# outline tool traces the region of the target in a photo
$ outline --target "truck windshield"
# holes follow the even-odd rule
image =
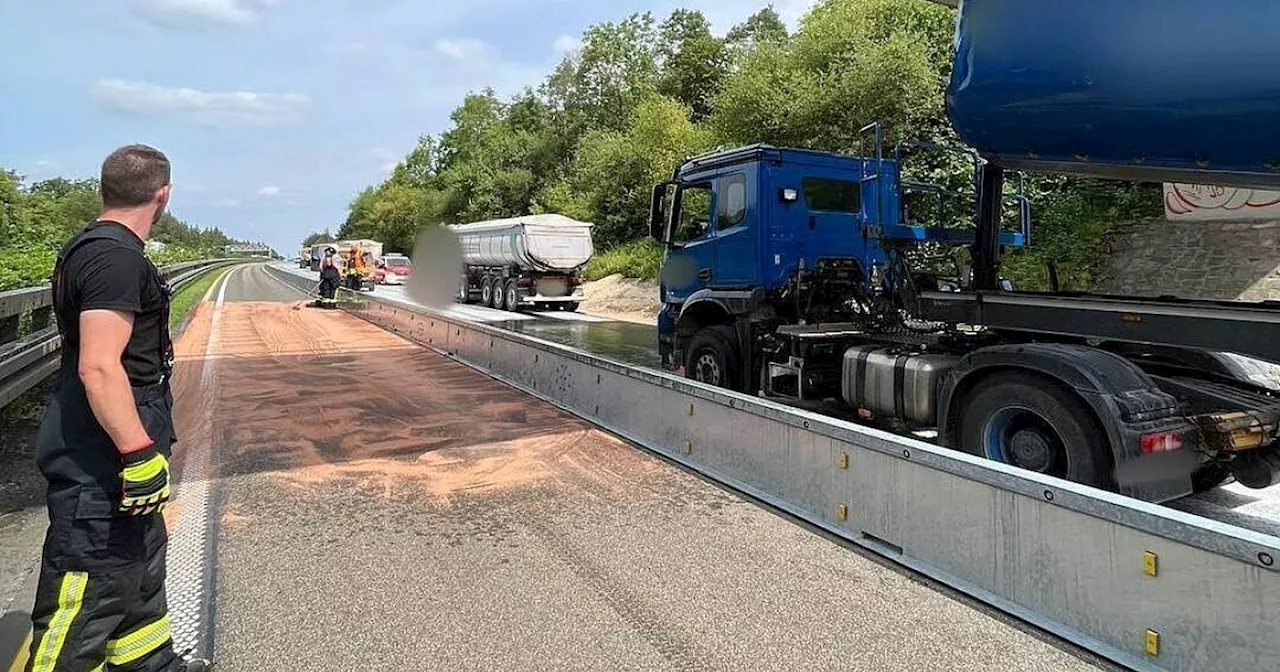
[[[409,260],[406,258],[389,257],[385,259],[385,265],[390,266],[400,267],[409,265]]]
[[[805,201],[807,208],[812,211],[838,212],[845,213],[860,213],[860,186],[857,182],[837,180],[824,178],[806,177],[802,182]]]

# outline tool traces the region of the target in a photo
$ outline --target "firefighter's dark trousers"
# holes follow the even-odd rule
[[[321,271],[321,280],[319,290],[320,294],[323,299],[329,300],[333,299],[342,280],[336,269],[327,268]]]
[[[167,532],[161,514],[132,517],[117,515],[110,500],[99,487],[78,486],[49,494],[50,526],[46,538],[33,617],[33,634],[27,672],[167,671],[180,669],[182,663],[173,650],[165,590]]]

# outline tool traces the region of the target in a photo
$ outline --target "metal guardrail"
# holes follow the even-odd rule
[[[53,323],[51,286],[47,285],[0,292],[0,409],[58,370],[61,340]],[[241,263],[244,259],[216,259],[179,263],[160,269],[162,276],[175,290],[210,269],[234,263]]]
[[[1280,538],[943,449],[934,445],[707,386],[660,372],[627,365],[570,347],[370,296],[343,291],[347,310],[531,393],[637,444],[1132,669],[1208,672],[1274,670],[1280,651]],[[271,272],[298,289],[311,289],[309,279],[274,267]]]

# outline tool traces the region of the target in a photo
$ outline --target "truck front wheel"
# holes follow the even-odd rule
[[[1107,439],[1088,407],[1071,393],[1052,381],[1032,374],[1002,373],[981,382],[971,391],[963,408],[959,436],[961,449],[969,453],[1029,470],[1104,489],[1113,489],[1113,461]]]
[[[739,357],[735,346],[736,334],[732,326],[725,325],[716,325],[700,329],[691,339],[686,350],[685,377],[722,388],[737,390],[739,378]]]

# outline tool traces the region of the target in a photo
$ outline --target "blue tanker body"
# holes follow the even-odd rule
[[[1121,179],[1231,184],[1241,186],[1280,187],[1280,6],[1276,0],[1074,0],[1067,2],[1030,2],[1026,0],[967,0],[961,7],[957,28],[957,53],[947,97],[948,113],[962,139],[989,159],[1008,168],[1030,171],[1084,173]]]

